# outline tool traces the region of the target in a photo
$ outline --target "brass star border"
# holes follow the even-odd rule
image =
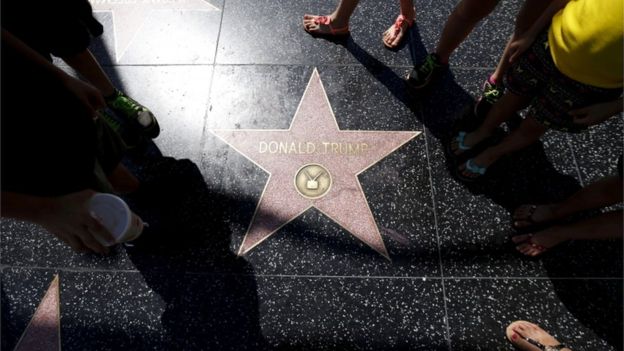
[[[263,130],[251,129],[241,130],[213,129],[209,131],[270,175],[268,179],[237,255],[245,254],[309,209],[314,207],[356,237],[389,260],[390,258],[358,178],[360,174],[402,146],[421,133],[417,131],[372,131],[340,130],[316,67],[311,76],[289,128],[285,130]]]

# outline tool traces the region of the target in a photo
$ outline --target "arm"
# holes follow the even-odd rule
[[[623,112],[623,98],[621,97],[615,100],[603,103],[594,104],[583,108],[572,110],[568,112],[573,118],[574,123],[589,126],[598,124],[619,113]]]
[[[550,23],[554,15],[563,8],[571,0],[552,0],[551,3],[542,14],[527,31],[511,43],[510,44],[510,63],[514,63],[520,55],[529,48],[541,31],[545,29]]]
[[[58,197],[41,197],[11,192],[1,192],[1,216],[33,222],[42,226],[74,249],[79,252],[92,251],[103,254],[107,253],[108,249],[97,241],[95,236],[101,237],[110,242],[114,242],[113,237],[103,225],[89,213],[88,202],[94,192],[88,189],[80,192]]]
[[[92,116],[96,117],[96,111],[106,106],[103,96],[98,90],[89,84],[70,76],[47,60],[42,56],[19,39],[4,29],[2,29],[2,42],[10,47],[21,60],[41,74],[48,75],[61,82],[65,88],[78,98],[81,104]]]

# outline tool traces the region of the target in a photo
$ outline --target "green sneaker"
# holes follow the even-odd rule
[[[415,66],[409,73],[406,78],[406,82],[408,86],[416,90],[424,89],[433,81],[437,79],[448,69],[448,64],[441,63],[439,56],[434,53],[427,55],[424,62],[419,66]]]
[[[143,139],[140,133],[134,128],[128,128],[121,122],[105,110],[103,109],[97,111],[97,116],[102,120],[114,131],[120,136],[122,140],[126,147],[130,149],[134,148],[141,143]]]
[[[111,97],[106,98],[107,106],[118,115],[129,121],[134,121],[140,125],[142,133],[146,136],[152,139],[156,138],[160,132],[160,127],[155,117],[150,110],[140,104],[135,100],[129,97],[117,89],[115,94]]]
[[[474,115],[483,119],[484,119],[491,108],[502,96],[504,92],[504,86],[490,83],[489,80],[486,80],[483,85],[483,92],[477,101],[474,107]]]

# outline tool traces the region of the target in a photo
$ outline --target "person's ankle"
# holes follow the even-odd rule
[[[400,14],[401,15],[403,15],[406,19],[410,20],[414,19],[416,15],[416,11],[415,8],[411,8],[411,9],[405,12],[401,11]]]
[[[335,26],[342,25],[340,26],[344,25],[342,24],[347,25],[349,20],[347,17],[346,19],[338,16],[335,12],[327,16],[330,19],[331,23],[335,25]]]
[[[487,80],[489,84],[493,85],[491,86],[496,86],[500,84],[500,79],[499,79],[493,74],[489,76]]]
[[[467,138],[475,141],[477,142],[472,144],[474,144],[478,143],[484,140],[492,135],[492,132],[480,128],[472,132],[467,134]]]
[[[437,50],[432,53],[433,56],[434,54],[438,61],[438,62],[444,65],[448,65],[448,63],[450,56],[445,54],[440,54],[438,50]]]

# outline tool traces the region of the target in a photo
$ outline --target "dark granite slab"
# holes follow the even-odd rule
[[[573,350],[622,350],[621,332],[622,328],[622,279],[601,280],[558,279],[469,279],[446,281],[446,289],[452,350],[510,350],[514,349],[506,339],[505,332],[507,325],[516,320],[526,320],[539,325]]]

